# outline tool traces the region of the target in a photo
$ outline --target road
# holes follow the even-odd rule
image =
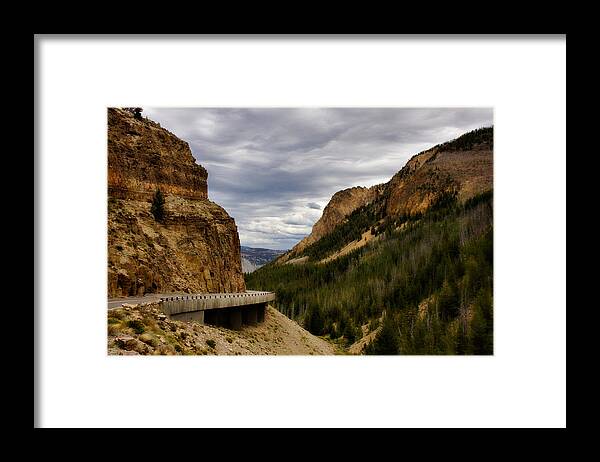
[[[156,302],[160,300],[161,294],[148,294],[142,297],[136,297],[114,298],[108,298],[108,310],[109,310],[121,307],[124,303],[131,304],[140,304],[145,303]]]

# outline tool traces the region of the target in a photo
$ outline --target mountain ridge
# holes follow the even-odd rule
[[[321,216],[313,226],[310,234],[304,238],[298,243],[288,252],[278,259],[278,263],[284,263],[295,256],[301,255],[306,248],[331,232],[337,226],[351,213],[358,208],[367,204],[376,198],[382,192],[382,185],[376,185],[371,187],[355,186],[336,192],[325,207]]]
[[[377,227],[384,222],[381,228],[388,226],[386,222],[399,217],[420,215],[437,203],[455,195],[459,201],[463,202],[476,195],[492,189],[493,185],[493,127],[485,127],[465,133],[453,140],[439,144],[412,156],[400,170],[391,177],[389,181],[369,188],[353,187],[336,192],[325,208],[322,215],[313,227],[312,232],[289,251],[277,259],[275,263],[298,262],[299,258],[311,252],[311,247],[319,246],[319,241],[331,234],[339,227],[343,227],[351,218],[372,204],[372,222],[369,227],[375,232]],[[336,250],[351,243],[353,239],[344,239]],[[364,228],[357,236],[347,233],[356,239],[363,238],[363,232],[369,228]],[[352,194],[359,190],[362,194]]]
[[[242,246],[240,247],[241,251],[243,273],[248,273],[252,272],[273,260],[277,258],[287,251],[283,250],[277,250],[258,247]]]

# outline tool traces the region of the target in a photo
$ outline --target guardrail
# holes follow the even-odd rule
[[[222,294],[196,294],[161,297],[163,311],[169,316],[194,312],[247,306],[261,304],[265,304],[276,299],[274,292],[262,292]]]

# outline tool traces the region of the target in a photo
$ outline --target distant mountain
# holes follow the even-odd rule
[[[243,273],[250,273],[273,260],[287,251],[285,250],[277,250],[262,248],[256,248],[244,246],[241,246],[242,266]]]

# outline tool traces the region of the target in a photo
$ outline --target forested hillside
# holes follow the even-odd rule
[[[388,227],[378,240],[349,254],[324,264],[312,262],[302,265],[268,265],[245,277],[249,289],[277,291],[277,308],[286,315],[301,322],[313,334],[340,338],[349,345],[361,336],[360,325],[370,323],[372,328],[377,327],[378,320],[384,312],[383,325],[375,339],[364,351],[369,354],[491,354],[493,350],[492,328],[493,260],[492,192],[488,191],[460,204],[456,199],[445,197],[422,216],[407,218],[402,228]]]
[[[346,213],[327,233],[318,233],[318,239],[309,239],[310,243],[292,251],[295,260],[278,260],[245,277],[248,289],[276,291],[277,309],[300,322],[313,334],[326,336],[347,347],[354,344],[350,351],[371,354],[491,354],[493,350],[493,127],[483,127],[415,155],[385,184],[378,186],[368,201]],[[327,209],[335,208],[333,197]],[[364,335],[359,348],[355,342]]]

